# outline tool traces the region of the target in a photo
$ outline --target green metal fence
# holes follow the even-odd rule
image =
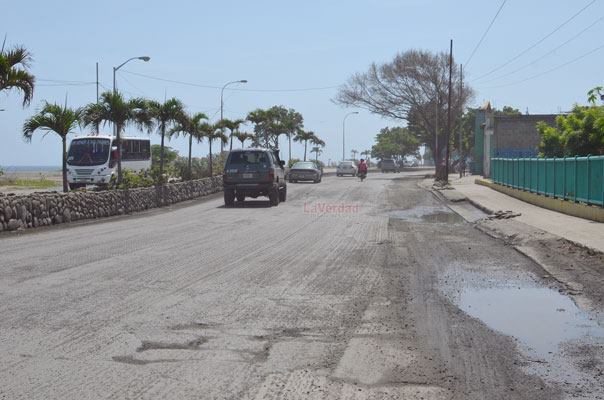
[[[590,156],[586,157],[544,158],[495,158],[491,160],[491,177],[494,182],[518,189],[540,194],[551,197],[597,205],[604,206],[604,156]]]

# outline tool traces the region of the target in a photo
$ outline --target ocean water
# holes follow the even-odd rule
[[[49,165],[43,166],[12,166],[0,165],[0,169],[2,169],[5,174],[11,173],[24,172],[31,172],[35,173],[40,172],[46,173],[51,172],[57,172],[61,171],[61,166],[47,166]]]

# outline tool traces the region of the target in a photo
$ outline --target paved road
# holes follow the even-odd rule
[[[269,209],[264,200],[246,202],[244,207],[224,209],[220,197],[141,215],[0,238],[0,399],[336,399],[453,399],[556,399],[562,394],[558,387],[528,369],[514,339],[494,332],[479,320],[468,316],[454,304],[455,282],[482,267],[490,276],[534,277],[540,274],[536,266],[503,244],[482,234],[444,207],[411,176],[372,174],[363,184],[352,178],[327,177],[321,184],[290,184],[287,202]],[[313,213],[313,207],[335,206],[327,213]]]

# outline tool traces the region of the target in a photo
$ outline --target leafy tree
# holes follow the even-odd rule
[[[495,115],[500,116],[515,116],[522,115],[522,113],[519,109],[509,106],[505,106],[500,110],[495,109],[494,111]]]
[[[78,124],[82,111],[81,109],[71,109],[66,106],[61,106],[57,104],[51,104],[46,102],[43,108],[36,114],[26,120],[23,126],[23,136],[26,141],[30,142],[34,133],[39,130],[47,132],[53,132],[60,136],[62,141],[62,167],[63,191],[68,193],[67,170],[67,134],[72,133]]]
[[[100,125],[111,123],[115,125],[117,134],[116,139],[116,143],[121,143],[121,135],[125,127],[132,124],[141,130],[145,129],[150,132],[153,127],[153,123],[147,111],[147,101],[141,98],[135,98],[127,100],[118,92],[107,91],[101,94],[100,99],[98,103],[92,103],[85,107],[81,116],[81,123],[85,126],[91,125],[96,128],[97,133]],[[122,178],[121,157],[121,145],[117,145],[117,171],[118,169],[117,184],[121,183]]]
[[[376,143],[372,148],[371,153],[372,157],[381,159],[390,158],[402,158],[411,154],[417,154],[418,148],[420,143],[418,139],[410,133],[409,129],[405,127],[398,127],[388,128],[388,127],[380,130],[380,131],[376,137]]]
[[[410,133],[431,149],[435,150],[437,139],[440,144],[445,142],[448,101],[448,89],[449,55],[445,53],[433,53],[421,50],[409,50],[396,56],[391,62],[380,65],[372,64],[367,72],[354,74],[339,91],[334,100],[336,103],[349,107],[364,108],[375,114],[390,118],[407,121]],[[460,74],[458,65],[453,63],[453,85],[451,110],[453,115],[458,115],[473,94],[472,90],[466,83],[462,93],[459,93],[459,84]],[[436,129],[436,120],[441,128]],[[439,171],[441,179],[446,179]]]
[[[6,51],[3,44],[0,50],[0,92],[5,91],[10,91],[14,89],[22,92],[23,98],[23,107],[29,105],[33,97],[35,82],[35,78],[32,74],[28,72],[29,67],[32,60],[31,53],[22,46],[17,46]]]
[[[565,116],[561,115],[556,118],[556,126],[552,127],[542,122],[537,123],[537,128],[541,136],[541,142],[539,148],[541,155],[548,157],[600,155],[604,154],[604,106],[595,106],[589,107],[577,105],[573,109],[571,113]]]
[[[197,113],[194,115],[188,115],[183,113],[175,125],[170,132],[170,136],[181,134],[189,136],[188,159],[187,166],[187,173],[180,176],[184,179],[191,179],[192,173],[192,142],[194,138],[199,142],[203,141],[204,133],[203,124],[208,118],[206,114],[202,113]]]
[[[161,138],[160,147],[160,157],[159,172],[160,182],[163,183],[164,177],[164,143],[166,134],[170,128],[172,126],[182,120],[185,115],[183,103],[175,98],[171,98],[162,103],[155,101],[147,101],[147,109],[148,117],[155,122],[154,123]]]

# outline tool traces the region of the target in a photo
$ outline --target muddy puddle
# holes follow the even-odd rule
[[[562,350],[562,345],[574,341],[601,341],[604,336],[604,328],[598,324],[595,318],[577,307],[571,298],[560,293],[556,290],[545,287],[512,286],[509,284],[486,288],[467,288],[461,291],[458,297],[458,307],[471,316],[479,319],[491,328],[502,333],[517,338],[528,353],[541,359],[549,359]]]
[[[459,215],[453,212],[449,208],[442,206],[420,206],[409,209],[389,211],[388,215],[390,218],[409,222],[420,223],[431,223],[454,224],[460,223],[464,220]]]

